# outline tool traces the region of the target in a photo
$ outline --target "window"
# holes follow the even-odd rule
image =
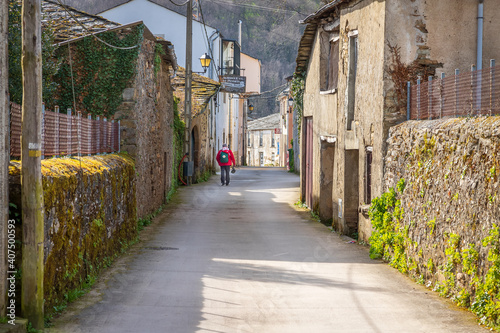
[[[365,168],[365,203],[370,205],[372,196],[371,192],[372,182],[372,147],[366,147]]]
[[[271,147],[275,147],[275,134],[273,130],[271,133]]]
[[[251,134],[249,133],[247,134],[248,138],[248,147],[252,146],[251,145]]]
[[[349,34],[349,63],[348,86],[348,97],[347,120],[346,118],[347,126],[347,130],[352,130],[352,122],[354,121],[355,101],[355,89],[357,72],[358,50],[358,38],[357,31],[351,31]]]
[[[326,94],[335,92],[338,85],[339,51],[339,32],[323,32],[321,36],[321,44],[320,67],[320,88],[321,92]]]
[[[261,146],[262,148],[263,144],[263,131],[260,131],[259,134],[259,146]]]
[[[327,91],[333,91],[337,89],[338,77],[338,73],[339,51],[339,46],[338,37],[335,39],[331,40],[329,44],[329,57],[327,75]]]

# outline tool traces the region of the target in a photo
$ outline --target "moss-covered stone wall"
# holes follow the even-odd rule
[[[50,309],[62,301],[65,294],[70,290],[78,288],[86,281],[89,276],[93,276],[131,241],[136,239],[137,233],[135,189],[135,170],[133,158],[120,154],[75,158],[58,158],[42,160],[42,174],[43,178],[45,226],[44,259],[45,266],[44,279],[45,308]],[[12,161],[9,168],[10,196],[13,203],[20,207],[20,180],[21,166],[20,162]]]
[[[437,291],[442,295],[454,299],[458,304],[469,308],[476,313],[483,322],[493,327],[500,328],[500,237],[499,233],[500,215],[500,117],[482,117],[427,121],[408,121],[391,129],[385,163],[385,184],[387,195],[372,205],[372,221],[375,227],[371,240],[373,253],[385,258],[395,267]],[[388,191],[396,187],[397,191]]]

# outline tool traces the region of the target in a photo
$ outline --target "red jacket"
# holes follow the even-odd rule
[[[231,166],[231,164],[235,165],[235,161],[234,156],[231,150],[225,147],[223,147],[218,153],[216,159],[220,167],[221,166],[227,166],[227,165]],[[221,163],[220,160],[220,156],[222,151],[224,151],[228,153],[229,157],[229,161],[226,163]]]

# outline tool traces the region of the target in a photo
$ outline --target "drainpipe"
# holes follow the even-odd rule
[[[481,70],[482,68],[483,46],[483,33],[484,17],[483,12],[484,14],[484,0],[479,0],[478,7],[478,11],[477,24],[478,28],[477,37],[477,70]]]
[[[484,10],[484,0],[479,0],[478,5],[478,10],[477,25],[478,29],[477,34],[477,58],[476,62],[478,74],[477,77],[477,85],[476,106],[476,110],[480,113],[481,105],[481,86],[482,76],[480,71],[482,70],[483,46],[483,40]]]
[[[238,35],[239,37],[238,42],[240,46],[240,52],[242,52],[242,20],[240,20],[238,21],[239,29],[239,35]]]

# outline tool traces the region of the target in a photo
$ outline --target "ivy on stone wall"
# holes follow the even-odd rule
[[[75,97],[77,110],[94,115],[112,116],[122,101],[122,92],[126,88],[135,73],[138,55],[141,47],[127,50],[111,48],[90,36],[81,40],[59,48],[56,56],[64,62],[55,78],[59,87],[56,99],[48,106],[59,105],[62,111],[73,107],[73,97]],[[99,38],[112,45],[123,47],[129,47],[141,43],[143,36],[144,24],[133,27],[129,33],[121,33],[113,31],[99,34]],[[71,55],[72,63],[69,62],[69,47],[71,47]],[[72,75],[74,84],[74,94],[73,96]]]
[[[174,96],[174,101],[173,105],[174,111],[174,118],[173,125],[174,133],[173,137],[174,141],[174,156],[173,177],[172,179],[174,184],[179,184],[177,173],[178,171],[178,166],[181,160],[184,155],[183,148],[184,141],[185,123],[182,119],[179,112],[178,105],[180,100]]]
[[[298,127],[299,138],[300,136],[301,123],[303,115],[303,99],[305,88],[305,81],[306,75],[305,71],[300,73],[294,73],[290,88],[294,101],[294,107],[296,111],[297,118],[296,119]]]
[[[22,33],[21,2],[16,0],[9,0],[9,8],[8,43],[9,67],[9,86],[10,100],[18,104],[22,104],[22,66],[21,62],[22,46]],[[57,47],[54,43],[54,37],[53,28],[50,21],[46,21],[42,29],[42,96],[43,100],[46,104],[51,101],[58,85],[53,80],[54,75],[58,72],[60,64],[59,60],[55,58]]]

